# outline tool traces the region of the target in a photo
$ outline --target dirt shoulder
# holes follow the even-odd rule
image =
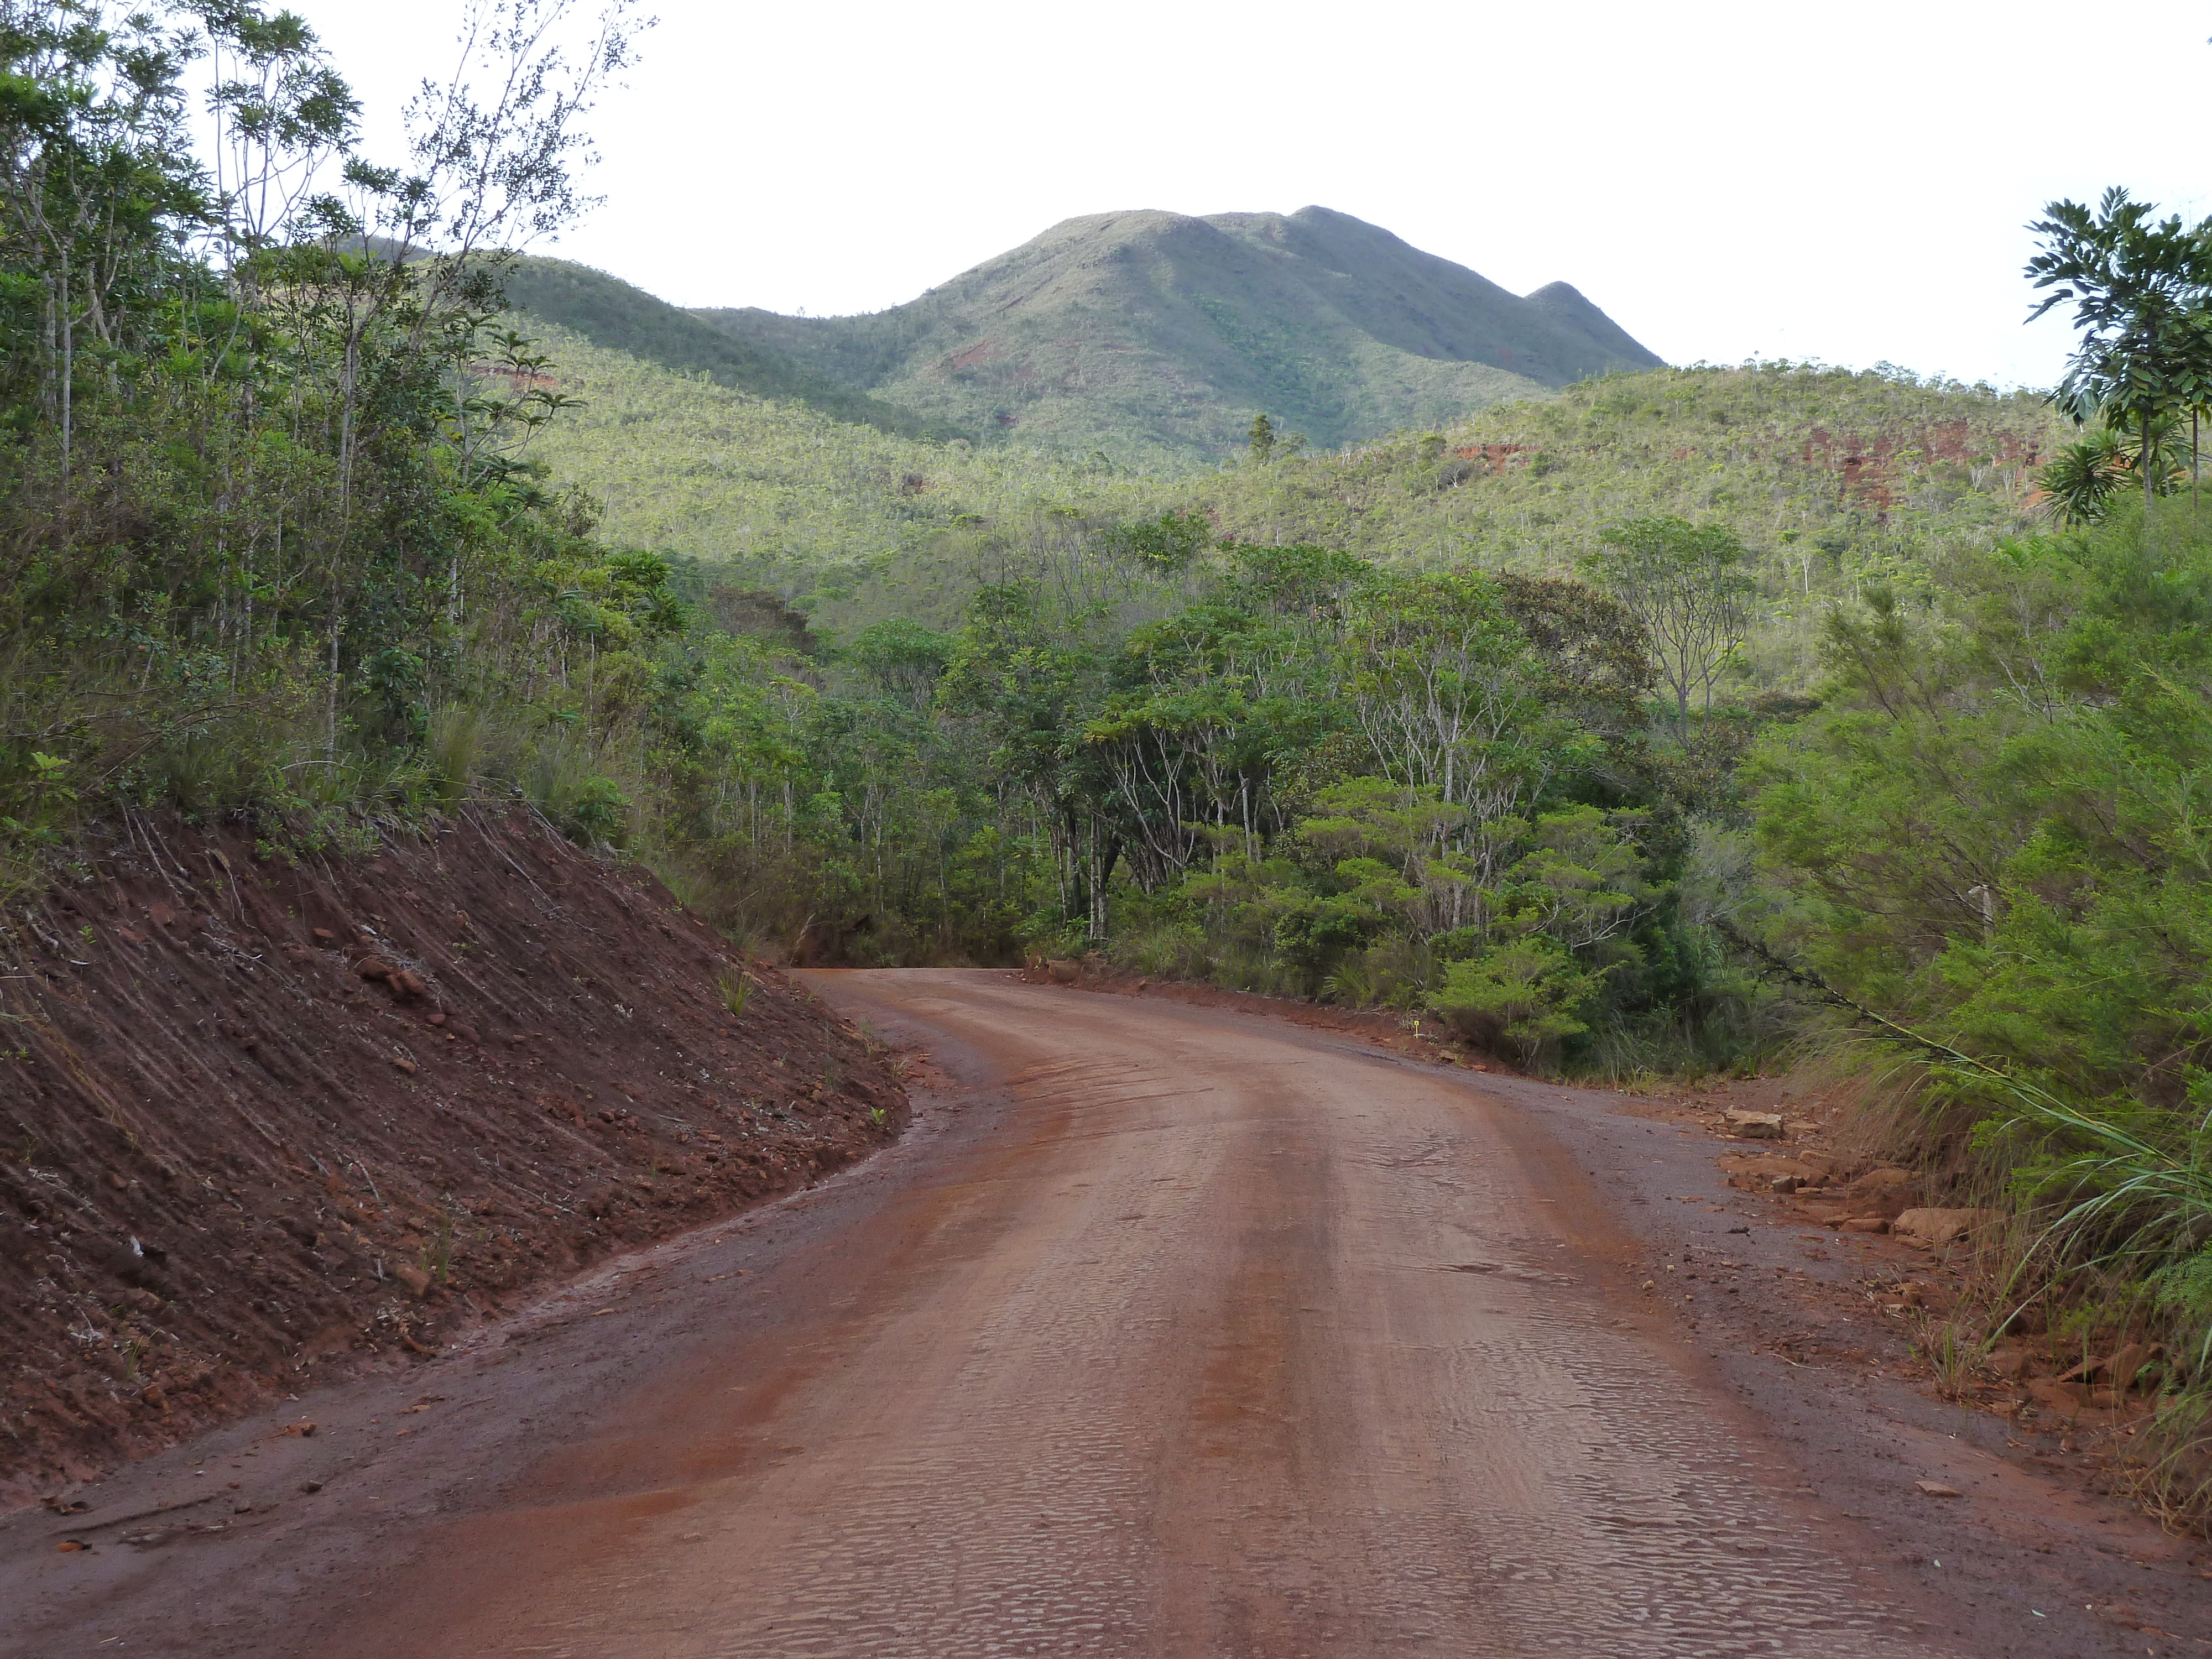
[[[76,1483],[264,1403],[362,1370],[415,1365],[524,1297],[615,1253],[790,1191],[886,1142],[905,1121],[905,1092],[879,1050],[775,970],[742,961],[644,871],[600,862],[529,822],[466,819],[385,843],[372,858],[291,861],[246,837],[139,825],[0,933],[0,1507],[68,1504]]]

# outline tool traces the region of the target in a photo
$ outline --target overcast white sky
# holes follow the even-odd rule
[[[2040,386],[2056,380],[2069,336],[2057,319],[2025,329],[2027,222],[2052,196],[2090,197],[2113,183],[2194,217],[2212,210],[2193,122],[2212,71],[2212,4],[2149,0],[2109,10],[2033,0],[1856,0],[1854,4],[1412,3],[1382,6],[1129,0],[1113,5],[651,1],[661,17],[626,88],[606,99],[593,124],[606,159],[592,180],[607,203],[552,252],[604,268],[672,301],[838,314],[891,306],[1068,216],[1117,209],[1288,211],[1313,202],[1356,215],[1519,292],[1565,279],[1674,362],[1783,356]],[[370,108],[371,149],[397,155],[395,112],[418,77],[444,71],[458,0],[290,0],[321,33]]]

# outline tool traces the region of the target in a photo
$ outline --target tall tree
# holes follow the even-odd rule
[[[121,356],[143,343],[154,317],[185,268],[181,253],[187,234],[210,222],[212,209],[188,143],[181,73],[195,52],[191,40],[139,15],[109,27],[97,7],[79,0],[0,0],[0,398],[35,389],[36,418],[53,426],[66,477],[76,422],[76,399],[87,369],[112,377]],[[21,430],[30,411],[18,408],[5,423]]]
[[[1601,548],[1586,557],[1585,566],[1633,615],[1650,642],[1659,677],[1677,700],[1677,737],[1687,744],[1692,697],[1697,694],[1709,714],[1718,676],[1748,631],[1753,583],[1744,568],[1746,551],[1734,533],[1722,525],[1695,526],[1676,516],[1633,519],[1603,531]]]
[[[2052,203],[2030,228],[2042,239],[2043,246],[2024,272],[2045,296],[2029,314],[2032,321],[2062,304],[2072,304],[2080,339],[2052,402],[2079,422],[2100,416],[2110,426],[2135,428],[2143,463],[2138,466],[2147,507],[2155,490],[2153,426],[2162,417],[2201,410],[2212,397],[2212,218],[2187,228],[2178,216],[2154,221],[2153,204],[2133,201],[2124,188],[2108,189],[2095,210],[2068,199]]]

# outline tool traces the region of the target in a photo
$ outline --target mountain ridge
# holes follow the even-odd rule
[[[896,307],[851,317],[790,316],[749,307],[679,307],[603,271],[554,258],[523,258],[507,279],[510,299],[523,314],[643,361],[896,435],[1024,448],[1074,460],[1176,470],[1216,462],[1243,448],[1255,416],[1266,414],[1290,442],[1328,448],[1455,422],[1486,406],[1541,397],[1593,375],[1662,365],[1579,290],[1560,281],[1522,296],[1348,214],[1311,205],[1291,214],[1124,210],[1067,218]]]
[[[1194,216],[1135,209],[1070,218],[896,307],[849,318],[792,317],[750,307],[696,307],[692,313],[732,336],[885,402],[988,436],[1022,438],[1058,453],[1133,461],[1212,459],[1239,447],[1253,416],[1261,413],[1324,447],[1457,419],[1479,408],[1540,393],[1599,373],[1661,367],[1662,361],[1564,282],[1523,297],[1350,215],[1312,205],[1293,212]]]
[[[596,344],[683,373],[700,374],[726,388],[777,401],[804,404],[835,419],[903,436],[943,441],[968,435],[961,430],[870,397],[849,384],[816,372],[769,345],[733,336],[613,275],[570,261],[531,255],[517,260],[503,278],[507,297],[518,312],[571,330]]]

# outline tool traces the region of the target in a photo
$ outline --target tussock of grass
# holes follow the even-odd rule
[[[753,981],[743,971],[729,971],[723,974],[718,978],[718,991],[721,1003],[732,1017],[742,1018],[751,994]]]
[[[2124,1446],[2122,1485],[2171,1527],[2201,1532],[2212,1528],[2212,1119],[2194,1111],[2151,1109],[2131,1099],[2079,1104],[2038,1082],[1852,1005],[1844,1005],[1886,1036],[1876,1053],[1855,1044],[1860,1097],[1851,1112],[1863,1143],[1926,1162],[1948,1148],[1949,1205],[2005,1212],[2004,1224],[1982,1233],[1960,1263],[1966,1279],[1961,1309],[1947,1319],[1923,1321],[1915,1345],[1945,1399],[1970,1398],[1981,1362],[1999,1339],[2024,1334],[2052,1346],[2069,1344],[2090,1364],[2137,1340],[2160,1356],[2143,1377],[2114,1381],[2153,1387],[2154,1415]]]

